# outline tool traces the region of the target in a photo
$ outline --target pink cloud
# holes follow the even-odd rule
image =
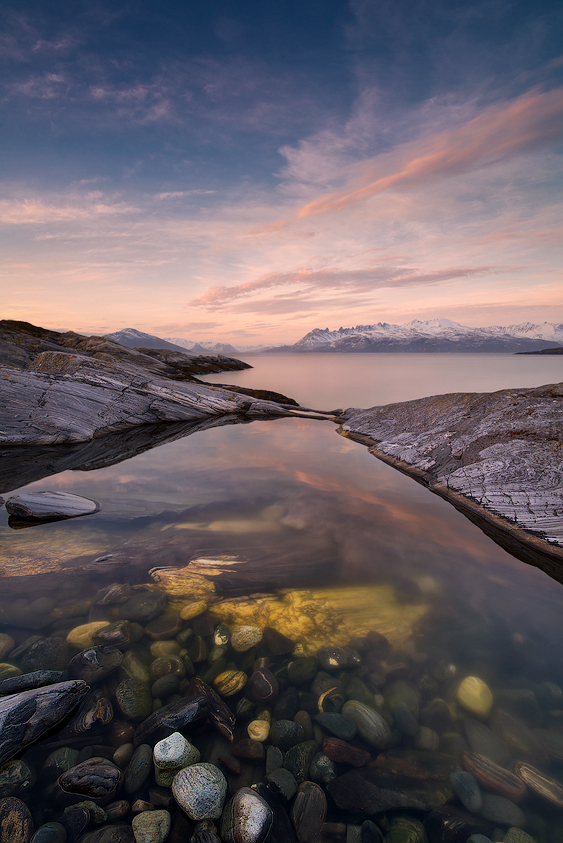
[[[408,144],[403,147],[404,161],[395,171],[373,177],[381,166],[375,158],[365,166],[363,182],[353,188],[328,194],[306,204],[289,216],[260,230],[264,232],[278,230],[291,221],[347,208],[363,200],[393,188],[414,187],[472,171],[548,144],[563,136],[563,87],[546,92],[532,91],[505,104],[492,106],[458,128],[442,132],[416,144]]]
[[[416,269],[392,266],[381,266],[354,270],[347,270],[332,268],[318,270],[308,269],[300,269],[283,273],[269,273],[257,279],[234,286],[213,286],[202,296],[192,301],[191,305],[213,307],[219,307],[234,299],[255,294],[263,290],[291,285],[298,285],[307,289],[347,291],[364,291],[382,287],[392,287],[426,285],[440,283],[457,278],[490,273],[499,269],[488,266],[472,267],[454,267],[432,272],[420,272]]]

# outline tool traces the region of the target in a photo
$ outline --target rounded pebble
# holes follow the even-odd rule
[[[227,790],[227,783],[223,774],[214,764],[202,763],[186,767],[176,774],[172,784],[172,792],[178,804],[192,820],[218,819],[222,812]]]

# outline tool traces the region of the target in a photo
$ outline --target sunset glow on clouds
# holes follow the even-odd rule
[[[563,63],[557,43],[563,17],[558,3],[380,2],[210,2],[205,9],[180,3],[99,4],[80,10],[26,1],[4,8],[0,53],[3,63],[3,162],[0,222],[2,237],[2,316],[62,329],[104,333],[128,327],[162,335],[245,344],[293,342],[311,328],[444,316],[472,326],[563,319],[561,161],[563,130]]]

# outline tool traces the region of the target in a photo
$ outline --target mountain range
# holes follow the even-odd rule
[[[380,322],[375,324],[336,329],[314,329],[293,345],[270,347],[260,346],[236,348],[227,343],[199,342],[178,338],[161,338],[129,328],[105,336],[129,347],[166,348],[190,354],[225,354],[266,351],[303,352],[360,352],[364,353],[391,352],[456,352],[460,353],[477,352],[498,352],[511,353],[537,351],[563,346],[563,324],[544,323],[536,324],[528,322],[516,325],[475,328],[464,326],[442,317],[426,321],[415,320],[401,325]]]

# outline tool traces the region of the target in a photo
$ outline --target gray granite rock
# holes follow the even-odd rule
[[[175,777],[172,784],[172,792],[178,804],[192,820],[217,819],[221,816],[227,790],[227,783],[223,774],[215,765],[206,763],[192,765],[181,770]]]
[[[255,791],[244,786],[238,790],[225,808],[221,823],[221,839],[226,843],[265,843],[269,836],[273,821],[273,813],[267,802]]]
[[[148,810],[140,813],[135,816],[132,821],[132,827],[136,843],[164,843],[169,833],[171,825],[171,816],[169,812],[165,810]]]

